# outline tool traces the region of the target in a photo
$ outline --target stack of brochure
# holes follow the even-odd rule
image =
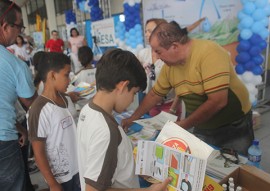
[[[229,174],[242,164],[247,162],[246,158],[239,156],[240,164],[235,164],[225,160],[225,158],[220,155],[220,151],[213,148],[173,122],[170,121],[165,124],[155,142],[143,141],[139,142],[138,145],[136,171],[137,174],[150,176],[157,180],[161,181],[169,176],[173,178],[173,180],[170,184],[170,189],[175,190],[183,190],[183,185],[186,188],[192,188],[192,190],[202,190],[205,174],[209,175],[214,178],[217,182]],[[231,156],[225,154],[227,158]],[[226,161],[226,167],[223,166]]]
[[[162,111],[161,113],[151,118],[145,118],[133,121],[136,123],[133,127],[135,126],[136,127],[140,126],[141,127],[140,131],[136,131],[134,132],[131,130],[135,129],[131,127],[131,128],[128,133],[127,133],[131,140],[134,146],[136,146],[138,142],[138,140],[155,140],[158,135],[159,135],[160,131],[163,127],[167,121],[176,121],[178,117],[169,113],[165,112]],[[137,129],[139,128],[134,128]]]

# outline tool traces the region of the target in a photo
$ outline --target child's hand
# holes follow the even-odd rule
[[[73,103],[75,103],[80,99],[80,95],[79,92],[69,92],[68,94],[70,97]]]
[[[53,184],[51,187],[50,185],[50,191],[64,191],[62,187],[59,183],[55,183],[57,184]]]
[[[27,135],[24,135],[22,134],[18,141],[20,146],[23,147],[25,144],[26,146],[26,144],[28,140],[27,139]]]
[[[173,180],[171,179],[173,178],[169,177],[168,178],[163,181],[164,182],[154,184],[152,185],[148,188],[147,187],[148,191],[166,191],[167,189],[168,184]]]

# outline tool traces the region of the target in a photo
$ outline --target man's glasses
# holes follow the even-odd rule
[[[26,27],[22,25],[19,25],[14,23],[10,23],[11,28],[12,27],[16,27],[19,31],[20,29],[21,34],[22,33],[24,32]]]
[[[151,80],[155,80],[156,78],[155,70],[155,66],[156,65],[152,64],[151,63],[149,76]]]

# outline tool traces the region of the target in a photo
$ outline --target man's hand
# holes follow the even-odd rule
[[[130,125],[131,126],[133,122],[133,120],[130,116],[130,118],[124,119],[122,120],[121,125],[125,132],[127,132]]]
[[[161,183],[157,183],[152,185],[148,188],[147,187],[148,191],[166,191],[167,189],[168,184],[172,181],[172,178],[170,177],[166,179]]]

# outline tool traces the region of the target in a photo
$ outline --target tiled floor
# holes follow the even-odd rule
[[[260,145],[263,152],[261,164],[262,169],[268,173],[270,173],[270,125],[270,105],[266,104],[261,107],[266,108],[262,114],[261,112],[260,120],[261,122],[259,128],[254,131],[255,133],[255,138],[259,140],[260,141]],[[39,188],[37,189],[40,191],[44,189],[49,188],[48,187],[43,178],[40,172],[38,172],[31,175],[32,183],[34,184],[38,184]],[[270,88],[269,86],[266,90],[266,93],[267,99],[269,98],[270,101]]]

